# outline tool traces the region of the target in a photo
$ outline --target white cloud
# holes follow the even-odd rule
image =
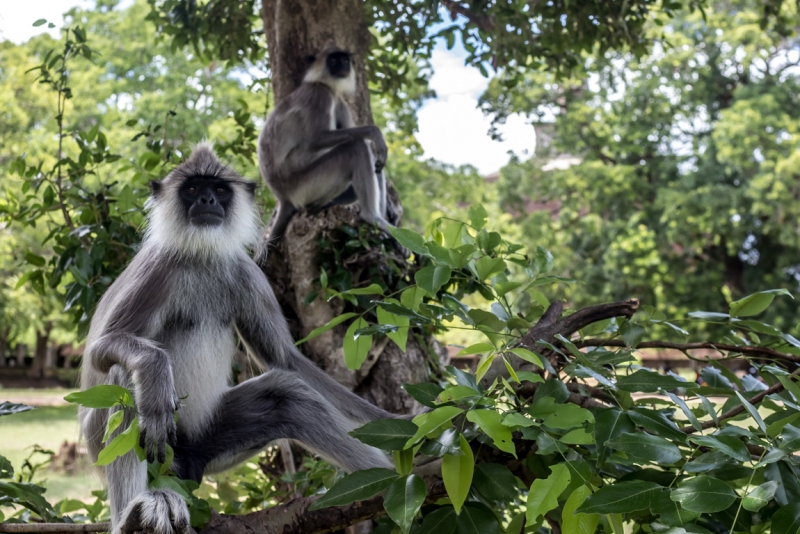
[[[419,127],[418,140],[425,151],[425,155],[454,165],[473,164],[483,175],[496,172],[509,161],[509,150],[521,157],[531,157],[535,148],[535,131],[522,115],[511,115],[503,126],[498,128],[503,138],[502,142],[492,140],[488,133],[492,121],[477,108],[477,100],[488,84],[488,79],[482,77],[478,70],[464,65],[464,55],[438,47],[433,52],[431,63],[434,71],[430,84],[437,92],[437,98],[427,102],[418,113]]]
[[[18,44],[25,42],[35,35],[43,33],[48,33],[55,38],[59,38],[64,13],[73,7],[78,6],[89,8],[94,4],[87,0],[46,0],[34,1],[0,0],[0,37]],[[49,29],[46,24],[35,28],[31,25],[37,20],[43,18],[54,24],[55,28]]]

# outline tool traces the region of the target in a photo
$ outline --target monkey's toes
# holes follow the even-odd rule
[[[114,534],[126,534],[141,531],[157,534],[186,534],[189,530],[190,524],[188,508],[183,498],[175,492],[170,490],[154,490],[141,493],[131,501],[122,513],[118,524],[113,530]]]

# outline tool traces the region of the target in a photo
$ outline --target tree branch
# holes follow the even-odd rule
[[[674,349],[684,351],[698,349],[707,349],[716,350],[720,352],[735,352],[800,363],[800,357],[780,352],[770,348],[765,347],[747,346],[742,346],[719,343],[700,342],[696,343],[675,343],[657,340],[640,342],[635,349],[658,348]],[[580,348],[587,347],[626,347],[624,340],[616,339],[584,339],[586,340],[574,341],[575,345]]]
[[[778,383],[748,399],[749,403],[754,406],[759,403],[767,396],[782,391],[784,388],[783,384]],[[718,416],[719,424],[723,421],[737,416],[745,411],[744,405],[740,404]],[[720,426],[714,419],[701,423],[701,430]],[[691,426],[680,428],[685,434],[690,434],[699,431]],[[794,376],[800,375],[800,367],[791,374]]]
[[[441,0],[441,4],[449,10],[453,19],[459,14],[467,18],[472,23],[482,30],[489,33],[493,33],[495,29],[495,24],[492,17],[472,12],[469,8],[453,0]]]

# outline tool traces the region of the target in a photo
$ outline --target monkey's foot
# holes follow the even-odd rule
[[[139,531],[150,532],[156,534],[186,534],[190,528],[190,521],[188,508],[183,498],[175,492],[170,490],[154,490],[141,493],[130,502],[122,513],[119,523],[113,530],[113,534],[127,534]]]

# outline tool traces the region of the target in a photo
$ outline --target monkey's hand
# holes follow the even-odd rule
[[[112,530],[112,534],[127,534],[142,531],[157,534],[184,534],[190,531],[190,521],[188,508],[183,498],[173,490],[154,490],[141,493],[137,496],[126,506],[121,515],[119,521]]]
[[[373,146],[375,162],[375,169],[376,173],[381,171],[385,166],[387,160],[388,150],[386,143],[382,134],[376,126],[375,133],[371,139]]]
[[[176,434],[175,411],[179,408],[180,400],[176,393],[170,376],[168,384],[162,384],[163,389],[158,391],[151,387],[144,391],[138,391],[137,399],[140,433],[139,444],[145,450],[148,461],[152,462],[156,459],[163,464],[166,458],[166,443],[174,445],[176,441]]]

